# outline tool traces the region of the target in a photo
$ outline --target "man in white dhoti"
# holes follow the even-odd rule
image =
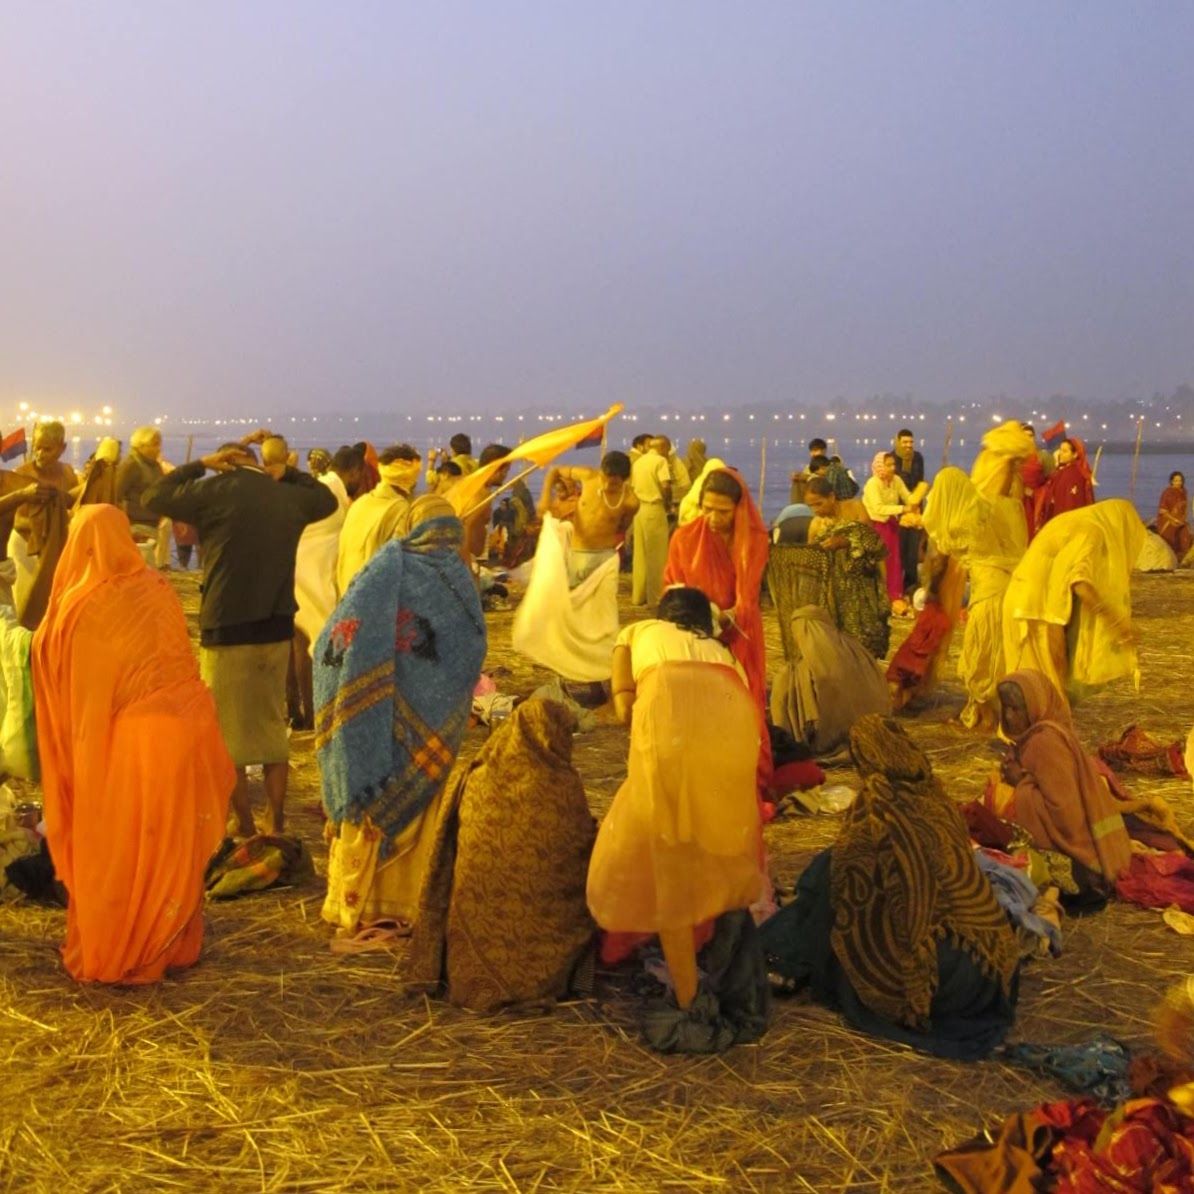
[[[617,590],[618,580],[617,546],[624,537],[639,506],[628,482],[631,464],[625,454],[615,451],[604,456],[600,470],[577,468],[552,468],[546,477],[540,507],[543,524],[528,586],[514,618],[512,641],[516,649],[569,681],[600,682],[610,678],[612,653],[618,630]]]

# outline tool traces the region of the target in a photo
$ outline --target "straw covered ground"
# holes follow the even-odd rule
[[[871,1191],[932,1189],[931,1155],[1018,1108],[1061,1095],[1058,1086],[995,1061],[973,1065],[938,1061],[858,1035],[827,1011],[799,1000],[779,1002],[762,1042],[713,1057],[664,1057],[648,1051],[637,1037],[637,1001],[627,974],[600,975],[596,997],[545,1014],[517,1012],[482,1017],[403,993],[401,952],[333,957],[320,916],[322,881],[210,906],[204,959],[193,971],[150,989],[114,990],[77,986],[64,975],[57,954],[65,913],[32,905],[0,906],[0,1047],[4,1078],[0,1124],[0,1187],[5,1189],[438,1190],[653,1190],[682,1187],[744,1190]],[[1143,1046],[1150,1039],[1151,1009],[1169,981],[1194,969],[1194,944],[1165,927],[1158,913],[1114,903],[1100,914],[1064,923],[1064,956],[1027,966],[1014,1039],[1074,1043],[1101,1029]],[[1092,746],[1137,721],[1169,740],[1187,734],[1193,715],[1194,575],[1142,577],[1134,587],[1145,683],[1139,698],[1125,684],[1103,692],[1079,710],[1083,735]],[[950,732],[944,722],[962,703],[955,683],[947,683],[913,725],[950,790],[960,801],[977,795],[995,756],[988,744]],[[576,740],[576,759],[597,816],[605,810],[624,773],[626,732],[607,722]],[[833,842],[839,818],[788,816],[766,830],[777,883],[788,890],[813,852]],[[290,826],[310,843],[322,872],[324,858],[316,767],[309,745],[298,745],[293,776]],[[528,692],[545,678],[509,651],[510,614],[491,615],[490,667],[506,691]],[[1135,780],[1134,791],[1155,783],[1190,828],[1194,814],[1189,782]],[[180,577],[178,586],[192,615],[196,604],[194,580]],[[769,612],[770,648],[780,657],[774,615]],[[471,730],[466,755],[484,739]]]

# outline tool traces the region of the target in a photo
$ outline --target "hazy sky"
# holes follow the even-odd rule
[[[1069,391],[1100,399],[1172,388],[1194,374],[1194,4],[1137,2],[915,3],[499,0],[354,3],[3,0],[0,10],[0,398],[61,396],[171,411],[461,410],[623,401],[695,405],[912,391],[929,400]]]

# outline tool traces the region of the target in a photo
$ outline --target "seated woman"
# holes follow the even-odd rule
[[[791,619],[792,656],[772,682],[771,715],[774,725],[787,729],[798,742],[805,742],[819,757],[829,756],[846,743],[851,727],[863,714],[891,712],[891,700],[881,671],[873,658],[857,640],[834,627],[827,611],[814,605],[796,610]]]
[[[189,966],[198,959],[203,932],[204,869],[221,841],[236,774],[221,736],[212,695],[201,681],[181,605],[169,583],[145,563],[134,542],[127,516],[114,505],[83,506],[75,516],[55,573],[46,616],[33,638],[32,657],[47,839],[57,872],[70,894],[63,961],[75,980],[135,984],[158,981],[168,969]]]
[[[1026,829],[1037,847],[1061,852],[1112,883],[1131,857],[1130,839],[1117,803],[1095,763],[1075,735],[1066,702],[1047,677],[1038,671],[1026,670],[1009,674],[998,686],[1004,733],[1013,744],[1004,762],[1001,776],[1010,789],[994,799],[992,811]]]
[[[719,609],[719,636],[741,665],[760,720],[760,728],[766,730],[766,654],[760,603],[762,581],[768,558],[769,546],[767,528],[741,477],[729,468],[709,471],[700,491],[700,517],[676,530],[671,539],[663,578],[665,586],[682,585],[700,589]],[[761,790],[770,783],[772,768],[769,736],[762,732],[759,760],[759,782]]]
[[[1134,507],[1128,501],[1113,499],[1054,517],[1039,531],[1012,574],[1004,600],[1003,619],[1004,666],[1009,671],[1035,670],[1043,673],[1058,691],[1072,699],[1086,688],[1102,685],[1124,676],[1136,677],[1139,671],[1131,621],[1130,578],[1146,532]]]
[[[1017,997],[1019,952],[1015,936],[975,858],[963,819],[934,776],[928,759],[895,720],[870,714],[857,722],[850,735],[851,754],[864,784],[833,847],[817,856],[799,880],[796,900],[762,925],[760,932],[772,969],[791,987],[811,986],[814,996],[838,1007],[854,1027],[944,1057],[969,1060],[985,1056],[1001,1042],[1013,1022]]]
[[[680,1009],[690,1008],[698,990],[694,934],[723,913],[748,907],[763,897],[766,887],[756,773],[761,728],[755,704],[731,653],[714,638],[709,600],[698,590],[681,588],[665,592],[659,607],[660,619],[626,626],[614,660],[614,702],[620,718],[631,723],[628,774],[600,827],[588,874],[587,903],[598,926],[617,936],[602,952],[608,961],[625,955],[644,935],[659,934]]]
[[[468,566],[459,555],[464,531],[458,518],[440,515],[418,523],[407,537],[385,543],[360,570],[321,631],[314,652],[315,736],[329,840],[328,889],[321,916],[347,938],[370,926],[380,929],[369,938],[407,930],[414,919],[443,791],[462,741],[485,652],[486,630],[479,597]]]
[[[1169,484],[1160,497],[1156,522],[1156,530],[1174,552],[1179,562],[1184,560],[1194,543],[1189,526],[1189,498],[1185,487],[1184,476],[1179,470],[1169,476]]]
[[[871,527],[845,518],[830,482],[821,477],[814,477],[806,487],[806,499],[816,518],[809,532],[810,543],[820,546],[830,558],[825,588],[827,609],[838,628],[856,638],[878,659],[887,653],[890,637],[889,616],[892,611],[885,580],[885,561],[889,558],[887,549]]]
[[[407,985],[433,990],[444,980],[451,1003],[486,1012],[504,1005],[549,1002],[585,983],[578,971],[587,962],[590,978],[594,927],[585,900],[585,882],[596,829],[580,777],[572,763],[573,714],[561,703],[532,698],[517,707],[459,776],[441,808],[410,949]]]

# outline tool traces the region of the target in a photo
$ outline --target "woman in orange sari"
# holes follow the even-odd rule
[[[116,507],[102,504],[83,507],[76,515],[54,577],[47,613],[33,639],[32,658],[47,837],[57,874],[70,893],[63,961],[76,980],[138,985],[159,980],[167,969],[189,966],[198,959],[203,931],[204,868],[222,840],[235,773],[222,739],[211,694],[200,679],[181,606],[169,583],[146,565],[132,538],[128,517]]]
[[[1180,472],[1173,472],[1169,479],[1169,485],[1161,494],[1155,527],[1157,532],[1173,550],[1180,564],[1191,550],[1192,538],[1188,523],[1189,515],[1189,497],[1185,488],[1184,475]]]
[[[761,585],[769,554],[769,532],[740,475],[734,469],[724,468],[709,472],[700,492],[700,516],[677,530],[671,538],[663,580],[665,585],[681,585],[700,589],[719,608],[720,638],[742,666],[764,730],[759,763],[759,780],[764,786],[770,781],[772,769],[770,743],[766,728],[766,659],[760,603]]]

